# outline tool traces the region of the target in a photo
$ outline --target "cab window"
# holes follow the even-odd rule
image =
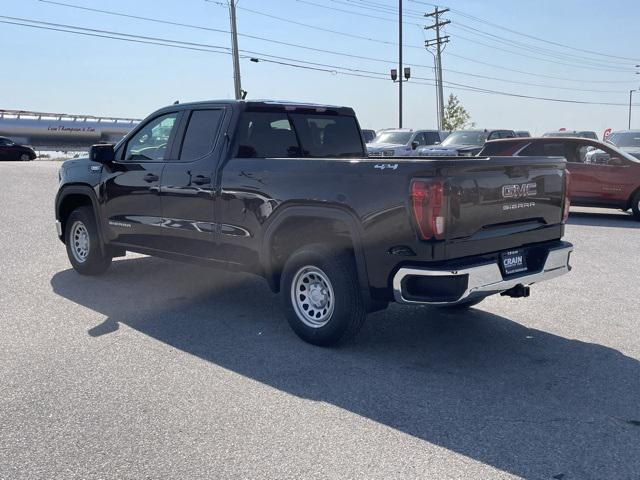
[[[183,161],[192,161],[201,158],[213,151],[215,145],[223,115],[223,109],[211,109],[209,110],[196,110],[191,113],[182,144],[179,160]]]
[[[160,161],[165,160],[168,153],[169,140],[177,125],[178,112],[173,112],[156,118],[150,121],[127,142],[124,158],[125,161]]]
[[[241,158],[274,158],[297,157],[301,154],[298,142],[292,126],[286,113],[256,112],[245,112],[239,121],[236,143],[234,147],[235,156]]]

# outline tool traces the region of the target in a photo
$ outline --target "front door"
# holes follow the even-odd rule
[[[618,153],[598,144],[596,149],[593,144],[586,142],[574,142],[575,152],[572,156],[572,161],[568,164],[571,175],[571,196],[576,199],[577,203],[616,207],[625,205],[633,186],[629,173],[630,161]]]
[[[181,112],[171,112],[155,117],[139,127],[136,131],[116,152],[116,160],[112,166],[105,166],[103,170],[104,182],[104,216],[103,220],[108,241],[129,246],[157,249],[161,231],[162,219],[160,194],[160,181],[165,164],[171,151],[172,144],[179,121]]]
[[[173,147],[172,160],[167,162],[162,176],[161,193],[163,224],[163,250],[185,255],[219,261],[226,264],[226,259],[220,257],[220,251],[218,247],[220,227],[215,221],[216,180],[215,176],[218,162],[225,144],[221,139],[226,109],[212,107],[185,112],[185,119]]]

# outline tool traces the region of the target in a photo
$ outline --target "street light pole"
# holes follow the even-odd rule
[[[630,90],[629,95],[629,103],[628,122],[628,129],[631,130],[631,121],[632,101],[632,95],[635,90]]]
[[[403,5],[403,1],[399,0],[399,64],[398,73],[402,76],[403,68],[403,26],[403,14],[402,9]],[[399,128],[403,128],[403,83],[402,78],[400,78],[399,87]]]

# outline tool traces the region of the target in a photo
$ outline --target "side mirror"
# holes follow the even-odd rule
[[[89,157],[92,161],[103,164],[108,164],[114,162],[115,156],[114,145],[110,144],[98,144],[91,146],[89,152]]]
[[[611,157],[608,162],[609,165],[616,166],[622,166],[623,164],[622,160],[618,157]]]
[[[411,144],[411,146],[412,150],[416,150],[418,148],[419,144],[419,142],[414,140]]]

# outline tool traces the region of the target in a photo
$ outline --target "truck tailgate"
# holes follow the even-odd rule
[[[461,162],[452,168],[451,172],[443,171],[447,180],[448,206],[446,217],[448,224],[446,228],[446,240],[453,241],[460,239],[483,239],[560,224],[562,220],[563,210],[565,161],[559,158],[534,158],[494,157],[490,159],[479,159],[474,162]]]

